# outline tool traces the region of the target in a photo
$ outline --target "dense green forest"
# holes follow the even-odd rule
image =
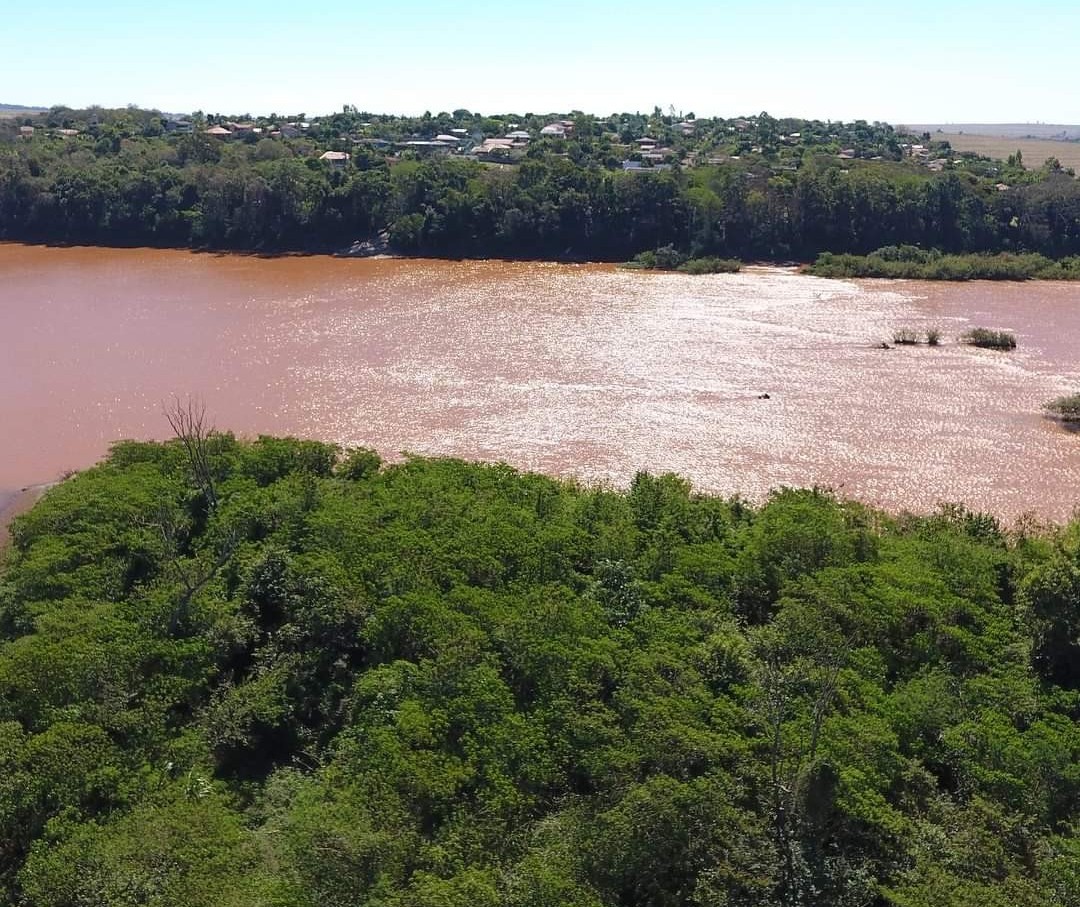
[[[558,122],[559,135],[545,136],[541,116],[489,117],[465,111],[415,118],[378,117],[351,109],[309,122],[270,117],[242,123],[200,114],[182,122],[147,111],[56,110],[0,124],[0,238],[34,241],[273,250],[337,250],[384,232],[396,252],[437,256],[623,260],[669,245],[692,258],[810,260],[822,252],[864,255],[885,246],[913,245],[946,253],[1029,252],[1056,259],[1080,254],[1080,183],[1053,159],[1037,170],[1026,170],[1019,156],[996,162],[951,151],[946,143],[904,134],[887,125],[774,119],[766,114],[734,120],[624,114],[605,119],[577,114]],[[487,141],[508,132],[525,136],[488,149]]]
[[[416,458],[388,466],[369,450],[343,453],[321,443],[204,433],[190,419],[170,444],[120,442],[106,462],[60,484],[16,524],[0,577],[0,903],[41,907],[265,905],[676,907],[680,905],[1037,907],[1080,904],[1080,526],[1004,529],[991,518],[948,506],[931,516],[887,516],[816,490],[778,490],[763,507],[695,494],[679,477],[638,474],[627,492],[587,488],[498,466]]]

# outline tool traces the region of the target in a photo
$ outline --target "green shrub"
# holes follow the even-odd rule
[[[634,259],[625,263],[624,267],[631,269],[637,269],[652,270],[658,268],[657,262],[656,253],[650,250],[637,254]]]
[[[926,341],[929,346],[937,346],[940,344],[941,334],[940,330],[937,328],[931,328],[926,331]]]
[[[377,473],[382,464],[381,457],[374,450],[362,447],[348,451],[337,466],[336,475],[352,480],[361,480]]]
[[[674,270],[686,260],[686,256],[671,245],[667,245],[657,249],[653,255],[656,268],[664,270]]]
[[[964,343],[981,348],[992,349],[1002,351],[1010,351],[1018,347],[1015,335],[1006,331],[998,331],[977,327],[965,333],[962,337]]]
[[[738,260],[726,259],[716,257],[693,258],[684,262],[677,267],[678,272],[697,275],[723,273],[738,273],[741,268],[741,264]]]
[[[1070,395],[1066,395],[1044,404],[1043,408],[1047,414],[1064,422],[1080,422],[1080,393],[1075,393]]]
[[[737,260],[716,257],[688,258],[672,246],[668,245],[660,248],[639,253],[633,260],[624,263],[622,267],[633,270],[676,270],[682,273],[697,275],[719,273],[737,273],[741,268],[741,263]]]
[[[946,255],[936,250],[925,251],[913,246],[887,246],[865,256],[858,255],[822,253],[806,271],[811,275],[832,278],[882,278],[962,281],[978,279],[1020,281],[1035,279],[1080,280],[1080,260],[1076,257],[1054,260],[1039,254],[1000,253],[995,255],[984,254]]]

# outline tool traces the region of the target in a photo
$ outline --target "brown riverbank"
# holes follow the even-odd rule
[[[30,486],[14,492],[0,492],[0,553],[6,548],[10,541],[9,528],[11,523],[17,516],[30,510],[53,484],[42,484]]]
[[[1065,520],[1080,497],[1080,441],[1041,414],[1044,401],[1080,389],[1080,287],[1071,283],[995,284],[823,280],[780,268],[747,268],[739,274],[698,276],[623,271],[608,265],[306,257],[265,258],[166,251],[0,245],[0,387],[0,424],[6,426],[0,488],[22,487],[94,463],[116,439],[168,436],[161,405],[175,394],[201,395],[218,425],[246,434],[293,434],[378,449],[507,461],[521,468],[625,486],[639,469],[681,472],[701,490],[759,500],[778,485],[823,485],[885,509],[927,511],[942,501],[960,502],[1011,519],[1028,510],[1046,519]],[[1020,349],[1007,354],[971,349],[955,339],[975,324],[1015,332]],[[942,329],[940,348],[879,349],[897,328]]]

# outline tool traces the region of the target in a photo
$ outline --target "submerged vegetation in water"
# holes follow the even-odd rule
[[[909,327],[904,327],[894,331],[892,335],[893,344],[903,346],[913,346],[924,342],[929,346],[939,346],[941,341],[941,331],[937,328],[929,328],[922,332]]]
[[[107,462],[59,485],[15,525],[0,590],[0,903],[42,906],[151,904],[168,907],[244,904],[508,907],[859,904],[1039,907],[1080,901],[1080,609],[1080,527],[1007,532],[990,517],[948,507],[929,517],[890,517],[817,491],[778,490],[763,507],[696,494],[679,477],[639,474],[625,494],[454,460],[411,459],[388,467],[371,451],[340,452],[327,444],[268,438],[246,443],[190,423],[179,427],[189,444],[118,443]]]
[[[950,281],[983,280],[1023,281],[1033,279],[1080,280],[1080,256],[1054,260],[1038,254],[944,254],[938,251],[921,249],[913,246],[889,246],[867,255],[822,253],[805,271],[811,275],[830,278],[893,278]]]
[[[1073,423],[1080,423],[1080,393],[1066,395],[1044,404],[1044,411],[1051,416],[1064,422]]]
[[[963,343],[976,347],[1004,351],[1014,350],[1017,346],[1017,341],[1015,336],[1012,332],[993,330],[981,327],[976,327],[964,333],[961,338]]]

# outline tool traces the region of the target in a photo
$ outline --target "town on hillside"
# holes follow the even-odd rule
[[[332,169],[346,169],[358,154],[362,159],[383,158],[388,162],[452,155],[492,165],[514,165],[532,157],[566,156],[576,163],[641,174],[659,173],[678,168],[741,164],[751,179],[759,171],[797,171],[808,159],[829,156],[848,167],[855,162],[907,162],[934,172],[961,170],[987,180],[1001,175],[996,163],[971,152],[953,152],[947,141],[935,140],[929,133],[913,134],[885,123],[840,122],[771,117],[766,113],[728,118],[702,118],[674,111],[594,116],[580,113],[483,115],[465,110],[415,117],[369,114],[347,105],[340,112],[324,116],[234,116],[214,114],[171,115],[133,108],[76,110],[60,106],[0,121],[0,140],[58,140],[92,144],[99,152],[104,144],[132,143],[146,138],[194,135],[224,142],[264,146],[264,155],[275,156],[264,143],[286,143],[292,153],[319,160]],[[995,187],[1008,184],[994,178]]]

